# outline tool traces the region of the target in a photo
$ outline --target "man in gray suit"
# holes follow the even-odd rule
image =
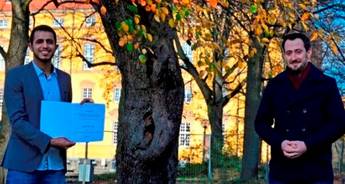
[[[11,126],[11,133],[7,148],[1,165],[8,169],[7,184],[34,184],[47,183],[58,184],[65,183],[66,159],[66,150],[76,143],[62,137],[58,138],[53,138],[40,131],[40,112],[42,100],[71,102],[72,98],[71,79],[68,74],[54,67],[51,62],[54,53],[58,46],[55,31],[50,27],[45,25],[41,25],[34,28],[31,33],[29,47],[33,53],[33,61],[26,65],[14,68],[7,73],[5,81],[5,88],[4,99]]]

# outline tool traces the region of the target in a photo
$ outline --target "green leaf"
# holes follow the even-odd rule
[[[254,4],[250,6],[250,12],[253,14],[257,13],[257,6]]]
[[[126,47],[127,51],[132,52],[134,49],[133,43],[129,42],[126,44]]]
[[[141,28],[138,32],[138,35],[142,37],[146,36],[145,35],[145,31],[142,29]]]
[[[137,14],[138,13],[138,9],[137,6],[133,5],[128,5],[127,8],[130,12]]]
[[[180,13],[177,13],[176,16],[176,20],[179,21],[183,18],[182,17]]]
[[[190,14],[190,12],[187,8],[185,12],[185,17],[188,17]]]
[[[121,29],[121,23],[120,22],[116,22],[115,25],[116,29],[119,30]]]
[[[147,58],[145,54],[141,54],[140,53],[139,58],[140,63],[145,64],[147,60]]]

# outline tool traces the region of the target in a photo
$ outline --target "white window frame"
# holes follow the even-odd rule
[[[120,101],[121,93],[121,88],[115,88],[114,93],[114,100],[115,102],[119,102]]]
[[[3,100],[4,90],[3,88],[0,88],[0,108],[2,109],[3,104]]]
[[[118,138],[117,140],[118,128],[118,122],[114,121],[116,122],[113,122],[113,132],[112,130],[113,136],[113,144],[117,144]]]
[[[95,45],[90,43],[85,43],[84,46],[83,51],[84,49],[84,56],[87,61],[91,63],[93,63],[95,50]],[[93,69],[88,67],[86,62],[84,60],[83,62],[83,70],[89,70]]]
[[[56,27],[54,28],[60,27],[64,25],[64,19],[61,17],[58,17],[54,18],[53,22],[52,27]]]
[[[192,90],[188,88],[186,88],[185,90],[184,99],[185,104],[186,103],[190,103],[192,99],[193,94],[192,96]]]
[[[90,27],[94,25],[95,25],[96,21],[96,19],[94,15],[92,15],[90,16],[85,19],[85,23],[86,27]]]
[[[92,88],[83,88],[82,95],[83,98],[92,98],[92,92],[93,92]]]
[[[182,122],[180,126],[179,144],[179,146],[189,147],[190,145],[190,133],[191,135],[190,127],[190,123],[186,122]]]
[[[6,19],[0,19],[0,28],[3,29],[8,28],[8,20]]]
[[[53,64],[55,68],[59,68],[60,67],[61,57],[61,53],[62,51],[61,46],[57,46],[59,47],[57,48],[52,59],[52,64]]]

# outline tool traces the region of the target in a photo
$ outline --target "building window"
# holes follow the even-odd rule
[[[92,88],[83,88],[83,96],[82,94],[83,98],[92,98]]]
[[[33,59],[30,58],[30,50],[31,49],[27,48],[25,57],[24,61],[24,65],[25,64],[31,63],[29,62]]]
[[[59,46],[56,50],[52,59],[52,63],[54,66],[54,67],[58,68],[60,67],[61,55],[61,47]]]
[[[1,109],[3,105],[3,97],[4,89],[2,88],[0,88],[0,105]]]
[[[59,27],[63,26],[64,23],[64,19],[60,17],[56,17],[58,18],[54,18],[53,23],[52,27],[53,26],[54,27]]]
[[[117,144],[117,138],[118,126],[118,122],[114,122],[113,125],[113,143],[116,144]]]
[[[0,28],[7,28],[8,26],[8,21],[5,19],[0,19]]]
[[[5,60],[1,54],[0,55],[0,71],[5,71]]]
[[[180,126],[180,130],[179,143],[180,146],[189,146],[190,144],[190,123],[182,122]]]
[[[94,45],[89,43],[85,43],[87,44],[84,44],[84,56],[87,61],[91,63],[93,63],[94,57]],[[86,70],[92,69],[88,67],[86,62],[84,61],[83,65],[83,69]]]
[[[120,101],[121,93],[121,88],[116,88],[114,92],[114,100],[115,102],[119,102]]]
[[[191,45],[190,45],[186,42],[182,44],[182,49],[187,57],[188,57],[190,62],[192,63],[193,61],[192,62],[193,57],[193,53]]]
[[[192,90],[187,88],[185,89],[184,102],[186,103],[190,103],[192,99]]]
[[[93,15],[88,17],[87,17],[85,21],[85,23],[87,27],[91,27],[91,26],[95,25],[96,21],[95,15],[94,17]]]

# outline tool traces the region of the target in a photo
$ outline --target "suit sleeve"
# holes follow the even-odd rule
[[[15,73],[19,71],[12,70],[7,73],[5,81],[4,99],[7,112],[10,122],[12,130],[12,134],[14,134],[21,139],[40,150],[41,153],[45,153],[49,145],[50,137],[42,132],[37,128],[32,125],[28,120],[28,115],[26,110],[25,101],[23,90],[23,85],[18,74]]]
[[[274,122],[273,113],[273,108],[272,97],[273,91],[272,86],[272,82],[269,82],[266,88],[263,93],[262,99],[259,106],[255,121],[255,129],[260,138],[261,138],[270,145],[275,148],[280,148],[281,146],[281,142],[284,140],[282,136],[272,127]]]
[[[319,128],[318,131],[309,136],[305,141],[308,150],[309,150],[331,144],[342,136],[345,132],[345,116],[344,105],[341,99],[341,97],[335,81],[334,79],[331,79],[327,96],[327,100],[325,100],[325,111],[326,115],[325,116],[326,121],[323,125],[325,126]]]

